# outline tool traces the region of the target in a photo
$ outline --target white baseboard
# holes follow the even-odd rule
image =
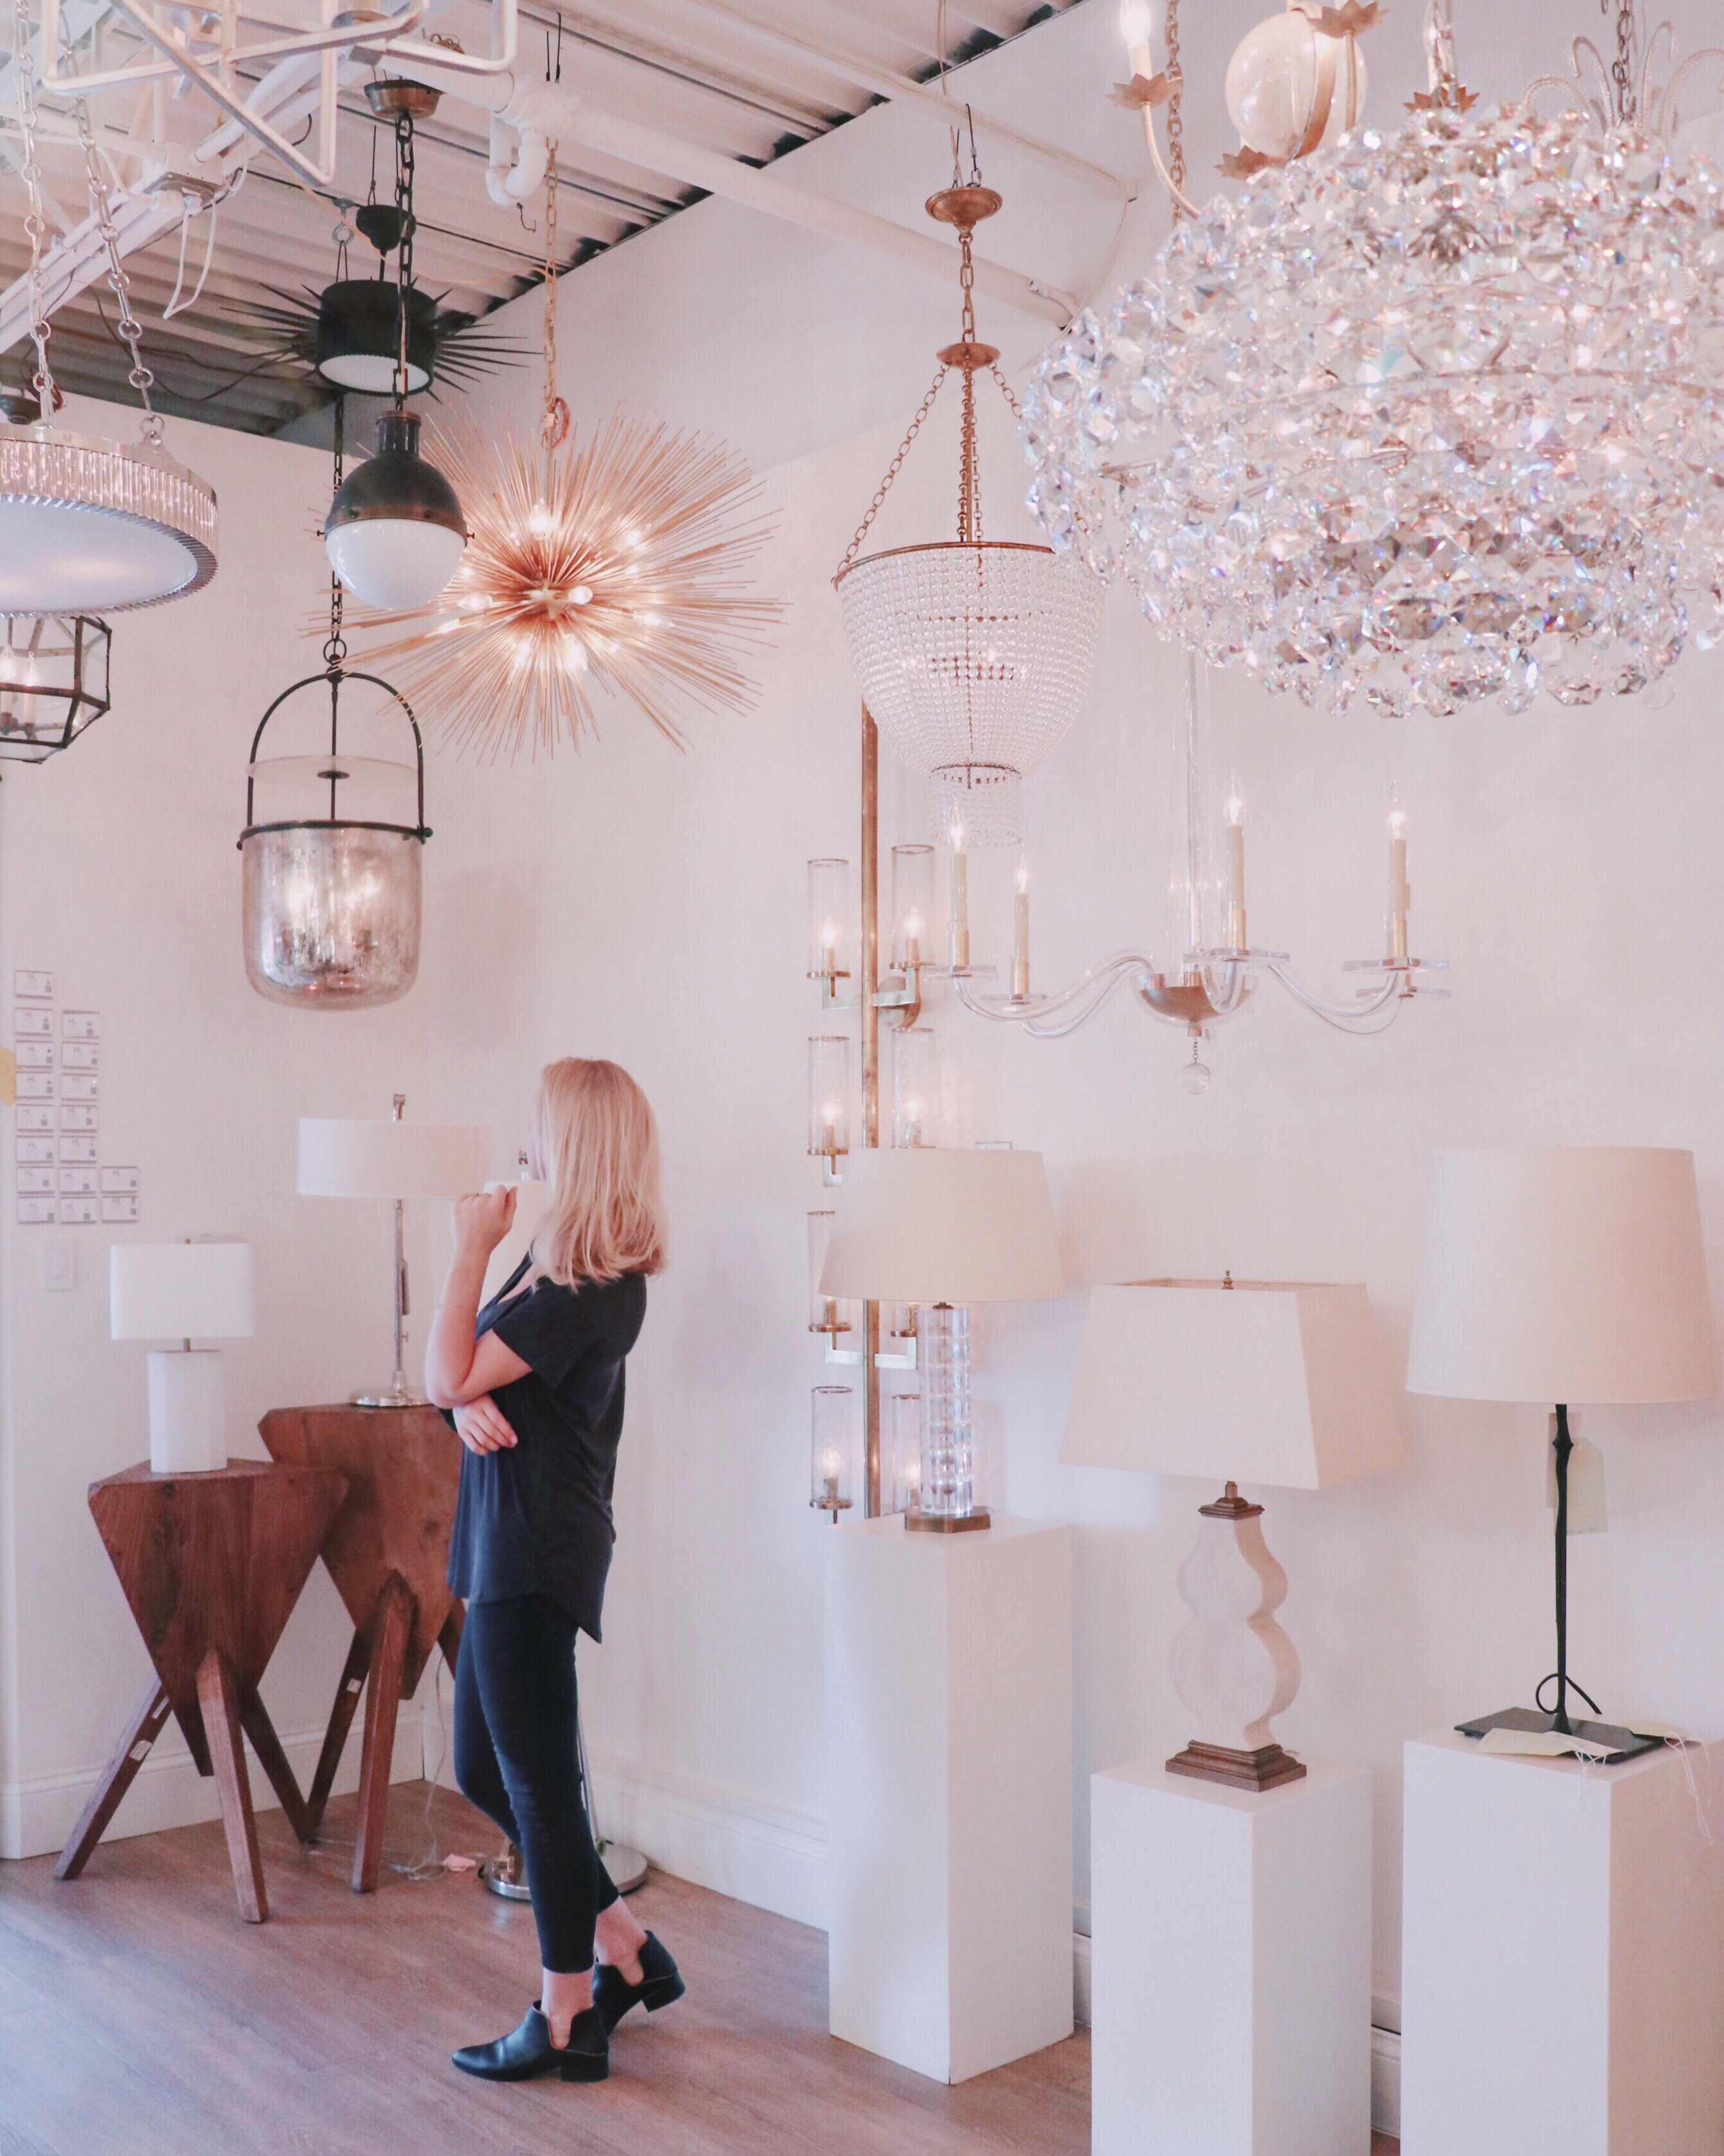
[[[1372,2123],[1373,2132],[1400,2139],[1401,2036],[1398,2031],[1373,2025],[1372,2035]]]
[[[214,1781],[198,1775],[172,1722],[141,1768],[103,1838],[114,1840],[204,1822],[219,1815]],[[0,1860],[57,1854],[64,1845],[100,1776],[100,1766],[0,1784]],[[426,1772],[420,1705],[414,1702],[400,1708],[392,1767],[392,1781],[418,1781]],[[325,1732],[321,1729],[282,1733],[282,1744],[302,1789],[314,1774]],[[335,1784],[336,1794],[351,1793],[357,1785],[361,1743],[357,1727],[351,1734]],[[254,1804],[259,1810],[279,1808],[273,1791],[248,1745],[248,1758]]]

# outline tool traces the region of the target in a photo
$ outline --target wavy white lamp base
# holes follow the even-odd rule
[[[1301,1674],[1296,1650],[1273,1614],[1287,1594],[1286,1574],[1266,1548],[1260,1525],[1263,1507],[1244,1500],[1229,1481],[1221,1499],[1201,1507],[1198,1543],[1178,1575],[1178,1590],[1193,1614],[1172,1645],[1171,1668],[1175,1690],[1199,1726],[1188,1747],[1167,1762],[1167,1771],[1259,1792],[1302,1777],[1306,1768],[1274,1740],[1270,1718],[1287,1708],[1296,1694]]]

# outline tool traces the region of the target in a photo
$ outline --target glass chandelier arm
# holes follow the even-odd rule
[[[1338,1029],[1349,1032],[1374,1032],[1384,1029],[1398,1014],[1398,1004],[1418,993],[1411,980],[1412,968],[1388,970],[1379,988],[1364,993],[1352,1004],[1335,1004],[1318,996],[1299,982],[1282,954],[1264,954],[1261,963],[1301,1005]],[[1387,1011],[1381,1025],[1370,1023]]]
[[[1153,961],[1140,953],[1121,952],[1094,966],[1062,990],[1024,1000],[978,995],[962,975],[952,976],[954,988],[965,1008],[978,1016],[1035,1024],[1087,998],[1093,998],[1084,1014],[1086,1018],[1122,979],[1135,973],[1154,973]]]

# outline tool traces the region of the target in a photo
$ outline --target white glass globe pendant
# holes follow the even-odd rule
[[[150,408],[153,376],[145,363],[110,200],[109,185],[82,100],[74,105],[91,210],[103,239],[118,306],[118,331],[132,356],[129,379],[145,407],[141,439],[129,445],[63,430],[51,423],[58,398],[49,360],[49,326],[44,303],[40,257],[46,229],[38,153],[33,32],[21,11],[14,28],[13,59],[26,192],[30,321],[37,361],[33,385],[40,416],[29,424],[0,424],[0,613],[16,617],[103,614],[160,603],[202,588],[215,573],[218,516],[213,489],[167,454],[162,444],[162,422]]]
[[[368,607],[394,614],[428,606],[449,584],[459,564],[469,535],[458,497],[444,476],[418,453],[420,418],[405,408],[410,385],[414,219],[412,203],[414,117],[430,94],[415,84],[387,82],[370,85],[375,108],[393,114],[397,146],[396,202],[400,220],[398,329],[393,379],[396,407],[378,421],[377,453],[353,472],[336,491],[325,524],[326,547],[333,572],[343,585]]]

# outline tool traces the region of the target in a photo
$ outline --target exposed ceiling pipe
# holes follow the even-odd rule
[[[575,143],[795,224],[895,258],[950,283],[957,271],[954,251],[947,244],[867,211],[803,189],[776,176],[659,130],[589,106],[569,86],[521,80],[511,74],[475,80],[414,58],[403,62],[391,56],[396,71],[500,115],[508,125],[511,108],[523,112],[522,127],[562,144]],[[1064,326],[1078,310],[1075,299],[1018,273],[978,259],[976,263],[976,289],[996,300]]]
[[[778,25],[759,22],[726,0],[683,0],[692,10],[730,24],[768,50],[814,64],[834,78],[936,116],[947,125],[956,124],[961,115],[972,121],[977,133],[993,138],[1116,200],[1123,200],[1131,191],[1130,183],[1103,167],[973,106],[960,96],[950,97],[901,73]]]

